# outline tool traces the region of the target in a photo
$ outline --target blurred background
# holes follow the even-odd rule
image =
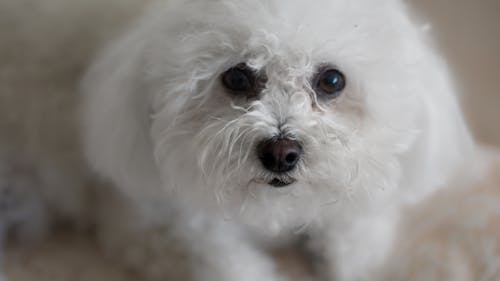
[[[500,145],[500,0],[409,0],[418,14],[432,23],[435,36],[438,45],[442,52],[447,58],[452,71],[455,75],[456,81],[463,95],[462,104],[468,118],[469,123],[477,138],[485,143]]]
[[[118,34],[134,16],[140,13],[147,0],[0,0],[0,141],[16,144],[21,139],[30,141],[22,144],[24,152],[38,155],[34,158],[44,159],[48,157],[65,172],[79,174],[82,161],[79,151],[76,117],[61,118],[61,116],[73,116],[78,104],[76,97],[78,82],[88,63],[98,49],[107,41]],[[448,61],[462,95],[462,104],[470,126],[479,141],[500,146],[500,0],[407,0],[417,15],[432,24],[437,46]],[[49,280],[74,280],[75,274],[79,275],[78,280],[105,280],[95,276],[108,276],[107,280],[112,280],[111,275],[101,273],[112,267],[95,257],[92,246],[88,241],[65,239],[58,239],[57,243],[44,245],[35,255],[18,250],[12,252],[7,260],[10,280],[41,281],[40,276],[50,276]],[[60,270],[49,272],[51,268],[60,268],[63,263],[71,263],[72,271],[66,274]],[[102,272],[93,276],[91,270]],[[126,280],[122,275],[115,280]],[[88,275],[84,279],[83,272]]]

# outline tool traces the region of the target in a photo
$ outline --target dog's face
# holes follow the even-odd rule
[[[400,4],[395,1],[371,1],[323,0],[313,4],[309,1],[200,1],[167,6],[167,15],[158,21],[147,58],[150,85],[154,94],[151,102],[154,151],[165,184],[181,195],[199,197],[203,200],[238,206],[280,207],[283,212],[289,207],[320,206],[334,202],[354,200],[359,198],[384,196],[397,185],[400,176],[401,158],[414,141],[417,134],[416,121],[422,109],[419,96],[432,81],[426,81],[420,61],[425,54],[416,31],[406,18]]]

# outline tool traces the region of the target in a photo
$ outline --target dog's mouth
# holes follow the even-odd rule
[[[251,180],[254,182],[258,184],[264,185],[266,184],[275,188],[281,188],[286,187],[296,182],[297,181],[296,179],[292,177],[287,176],[285,177],[275,177],[271,179],[267,178],[258,178]]]
[[[292,178],[282,179],[279,178],[275,178],[268,182],[268,184],[276,188],[282,188],[287,186],[293,184],[296,180]]]

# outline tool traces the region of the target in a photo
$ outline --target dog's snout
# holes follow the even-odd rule
[[[294,169],[301,156],[303,152],[302,148],[298,142],[293,140],[287,139],[272,139],[261,142],[258,146],[258,155],[261,162],[264,167],[268,170],[277,173],[282,173],[290,171]]]

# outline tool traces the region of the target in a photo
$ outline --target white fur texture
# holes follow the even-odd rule
[[[95,212],[101,241],[106,252],[141,272],[150,280],[265,281],[281,280],[265,250],[307,234],[310,238],[310,247],[323,261],[319,270],[325,279],[346,281],[371,280],[373,271],[383,263],[392,246],[401,208],[415,203],[439,189],[455,182],[467,182],[475,172],[464,160],[475,158],[473,144],[463,121],[446,67],[427,42],[424,29],[410,21],[403,3],[396,0],[371,1],[323,0],[262,1],[240,0],[172,0],[157,2],[122,36],[101,53],[83,81],[84,144],[87,158],[94,171],[114,185],[98,190]],[[301,141],[305,153],[296,170],[287,176],[298,180],[284,189],[275,189],[266,183],[276,176],[264,170],[256,155],[256,143],[281,134]],[[268,81],[258,100],[235,99],[223,89],[219,76],[227,69],[242,62],[267,75]],[[345,73],[348,86],[338,99],[328,102],[315,97],[310,82],[318,67],[327,64],[334,65]],[[52,189],[48,196],[60,192]]]

